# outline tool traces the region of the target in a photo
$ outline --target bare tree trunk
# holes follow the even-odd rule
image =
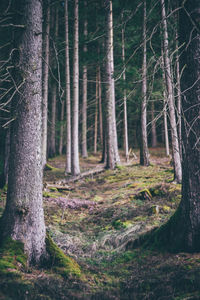
[[[73,105],[72,126],[72,175],[74,176],[80,174],[79,159],[79,139],[78,141],[79,131],[78,129],[79,125],[79,17],[78,8],[79,2],[78,0],[74,0],[74,47],[73,68]]]
[[[42,142],[42,114],[41,110],[42,104],[42,38],[42,8],[40,0],[18,0],[16,10],[19,14],[17,19],[20,24],[26,25],[23,29],[15,30],[15,50],[17,57],[14,57],[15,64],[14,75],[16,82],[19,84],[23,77],[23,84],[20,89],[13,99],[12,104],[13,113],[16,117],[11,126],[11,147],[7,200],[6,207],[1,222],[1,238],[11,237],[14,240],[21,241],[24,245],[24,249],[28,257],[29,263],[39,263],[45,251],[45,237],[46,233],[45,229],[43,208],[42,191],[42,150],[41,146]]]
[[[68,0],[65,0],[65,40],[66,44],[65,49],[65,65],[66,63],[65,70],[65,85],[66,105],[66,171],[65,169],[66,174],[71,172],[71,102],[70,83],[70,71],[69,52],[69,35],[68,30],[69,32],[68,25]]]
[[[164,64],[166,80],[167,88],[168,103],[170,119],[171,130],[172,142],[172,151],[174,166],[174,179],[177,183],[181,183],[182,177],[182,172],[180,156],[178,138],[178,137],[175,112],[174,103],[173,83],[172,81],[170,63],[168,44],[168,38],[167,23],[166,18],[165,5],[164,0],[161,0],[162,16],[163,20],[164,42]]]
[[[86,62],[83,66],[83,92],[82,111],[82,155],[84,158],[88,157],[87,146],[87,67]],[[85,43],[83,49],[83,51],[86,57],[87,51],[87,45],[86,43],[88,31],[87,28],[88,24],[87,20],[86,11],[87,5],[87,1],[85,0],[84,3],[85,12],[84,29],[84,35]],[[86,59],[85,57],[84,59]]]
[[[56,43],[58,36],[58,7],[56,6],[57,7],[53,7],[54,21],[52,25],[55,27],[53,27],[54,35],[54,42],[53,40],[54,46],[51,55],[51,60],[52,70],[54,75],[52,79],[51,86],[51,103],[50,122],[49,140],[48,153],[49,157],[54,157],[56,154],[56,114],[57,94],[57,82],[55,78],[54,77],[56,72],[57,66],[57,62],[55,56]]]
[[[97,144],[98,128],[98,72],[96,75],[96,98],[95,113],[94,129],[94,153],[97,153]]]
[[[61,121],[60,129],[60,133],[59,148],[59,154],[62,155],[63,151],[63,146],[64,130],[64,123],[63,125],[64,117],[64,111],[65,103],[62,99],[61,108],[61,117],[60,121]]]
[[[163,94],[164,100],[163,113],[164,123],[164,127],[165,145],[165,149],[166,155],[168,158],[170,154],[169,145],[169,139],[168,130],[167,113],[167,107],[168,107],[167,103],[166,86],[165,70],[164,65],[164,55],[162,45],[161,47],[161,61],[162,73],[164,88]]]
[[[144,12],[143,31],[143,45],[144,43],[143,50],[143,66],[142,85],[142,94],[143,98],[141,106],[141,132],[140,151],[140,164],[145,166],[149,166],[149,155],[147,137],[147,72],[146,53],[146,0],[144,0]]]
[[[178,42],[178,34],[176,30],[176,70],[177,88],[177,104],[178,122],[178,127],[179,145],[180,157],[182,161],[182,149],[181,126],[181,95],[180,78],[180,68],[179,59]]]
[[[124,148],[126,160],[127,163],[129,161],[128,136],[127,116],[127,95],[126,88],[124,88],[123,102],[124,110],[124,119],[123,117],[124,125]],[[126,80],[126,76],[125,59],[125,39],[124,34],[125,36],[124,28],[122,28],[122,53],[123,69],[124,67],[123,74],[123,79],[125,85]],[[123,19],[123,13],[122,15],[122,21]]]
[[[56,136],[55,132],[56,120],[56,109],[57,91],[57,83],[53,78],[53,81],[51,87],[51,104],[50,121],[50,127],[49,138],[49,142],[48,153],[49,157],[54,157],[56,154]]]
[[[99,123],[100,139],[101,145],[103,148],[103,124],[102,107],[102,96],[101,79],[101,70],[99,65],[98,70],[98,85],[99,91],[98,89],[99,97]]]
[[[106,134],[107,142],[107,168],[114,169],[120,162],[117,143],[116,117],[115,114],[115,94],[114,77],[113,79],[114,73],[113,48],[113,33],[112,10],[112,0],[105,0],[106,8],[106,25],[107,29],[106,44],[106,76],[107,76],[106,80],[107,84],[106,89],[106,118],[107,124],[106,128],[107,130]]]
[[[151,125],[152,141],[152,146],[153,148],[157,147],[157,138],[156,127],[155,114],[154,101],[152,101],[151,114],[152,118],[150,119],[152,119],[151,121]]]
[[[44,50],[43,59],[43,87],[42,85],[43,91],[43,95],[42,100],[43,98],[42,109],[42,129],[43,127],[42,134],[42,149],[43,163],[43,167],[45,166],[47,158],[47,127],[48,107],[48,88],[49,68],[49,45],[50,25],[50,9],[49,0],[46,0],[45,6],[43,9],[45,8],[46,13],[44,27],[44,37],[43,41],[44,45],[43,46]]]

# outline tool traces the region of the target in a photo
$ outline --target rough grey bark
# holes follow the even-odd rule
[[[144,10],[143,29],[143,54],[142,81],[142,97],[143,97],[141,105],[141,132],[140,151],[140,164],[145,166],[149,166],[149,155],[147,137],[147,70],[146,53],[147,49],[146,48],[146,1],[144,0]]]
[[[161,0],[161,6],[163,26],[164,42],[164,65],[166,81],[167,91],[168,102],[170,121],[171,129],[172,147],[172,151],[174,167],[174,179],[177,183],[181,183],[182,179],[182,172],[180,156],[179,148],[178,135],[177,130],[176,119],[174,103],[174,98],[173,85],[171,73],[170,61],[168,45],[168,34],[166,17],[165,6],[164,0]]]
[[[66,174],[71,172],[71,102],[70,83],[70,71],[69,52],[69,43],[68,14],[68,0],[65,0],[65,44],[66,42],[65,51],[65,85],[66,105],[66,168],[65,170]]]
[[[115,108],[115,94],[114,75],[114,71],[113,48],[113,32],[112,9],[112,0],[106,0],[105,3],[106,7],[105,12],[106,10],[106,31],[107,29],[106,36],[106,127],[107,133],[106,131],[107,157],[107,168],[114,169],[120,162],[117,143],[116,117]]]
[[[82,155],[84,158],[88,157],[87,146],[87,67],[86,63],[84,63],[83,68],[83,91],[82,110]],[[88,31],[87,28],[88,25],[86,11],[87,5],[87,1],[85,0],[84,3],[85,14],[84,25],[84,35],[85,43],[83,49],[84,54],[86,55],[87,53],[87,45],[86,43]]]
[[[127,92],[125,87],[124,89],[123,102],[124,114],[123,118],[124,134],[124,148],[126,160],[128,163],[129,159],[129,154],[128,137],[127,112]],[[123,68],[124,68],[123,73],[123,77],[124,85],[126,81],[126,77],[125,60],[125,31],[123,27],[122,30],[122,54]],[[122,15],[122,21],[123,19],[123,13]]]
[[[44,28],[43,47],[43,83],[42,87],[43,91],[42,98],[42,129],[43,127],[42,134],[42,150],[43,162],[43,166],[45,166],[47,158],[47,126],[48,106],[48,88],[49,68],[49,45],[50,25],[50,7],[49,0],[46,0],[45,4],[46,4],[44,8],[43,9],[43,14],[45,14]]]
[[[15,49],[19,49],[15,53],[15,67],[13,75],[17,83],[24,81],[19,91],[12,100],[12,112],[16,118],[11,127],[11,148],[9,170],[8,189],[6,206],[1,223],[1,234],[4,238],[8,236],[15,240],[19,240],[24,244],[24,248],[30,263],[38,263],[45,252],[45,230],[42,195],[42,151],[41,147],[42,143],[42,112],[41,114],[42,101],[42,8],[40,0],[19,0],[17,3],[17,8],[21,15],[21,24],[25,25],[24,29],[15,30]],[[17,21],[19,23],[19,15]]]
[[[78,10],[79,2],[78,0],[74,0],[74,47],[73,68],[73,103],[72,124],[72,175],[75,176],[79,174],[80,174],[79,159],[79,143],[78,139],[79,133],[78,126],[79,128],[79,14]]]

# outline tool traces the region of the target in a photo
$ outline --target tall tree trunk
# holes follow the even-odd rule
[[[151,134],[152,138],[152,146],[153,148],[157,147],[157,138],[156,127],[155,114],[155,110],[154,101],[152,101],[151,110],[151,130],[152,136]]]
[[[78,141],[79,131],[78,129],[79,125],[79,48],[79,19],[78,4],[79,6],[78,0],[74,0],[74,47],[73,68],[73,105],[72,126],[72,175],[76,175],[80,174],[79,159],[79,139]]]
[[[171,73],[170,62],[168,44],[168,38],[167,23],[166,18],[165,5],[164,0],[161,0],[162,16],[163,21],[164,41],[164,64],[166,80],[167,88],[168,103],[170,120],[171,129],[172,147],[172,151],[174,166],[174,179],[177,183],[181,183],[182,177],[182,172],[180,156],[178,138],[175,110],[174,105],[174,98],[173,85]]]
[[[174,216],[157,233],[156,240],[159,243],[164,242],[164,248],[174,251],[200,252],[200,238],[199,234],[200,226],[200,147],[200,100],[199,96],[200,84],[199,76],[200,72],[200,35],[198,25],[200,14],[200,3],[198,0],[190,1],[186,1],[180,0],[179,4],[184,6],[180,12],[179,36],[181,45],[185,45],[185,49],[180,57],[180,65],[185,68],[181,77],[182,105],[182,118],[183,164],[182,197],[180,204]]]
[[[70,71],[69,52],[69,38],[68,19],[68,0],[65,0],[65,44],[66,42],[65,51],[65,85],[66,105],[66,168],[65,170],[66,174],[71,172],[71,102],[70,83]]]
[[[140,151],[140,164],[145,166],[149,166],[149,153],[148,149],[147,132],[147,72],[146,53],[146,0],[144,0],[144,11],[143,30],[143,65],[142,84],[142,98],[143,96],[141,107],[141,132]]]
[[[99,123],[100,139],[101,145],[103,148],[103,124],[102,107],[102,95],[101,78],[101,70],[99,65],[98,70],[98,85],[99,91],[98,89],[99,99]]]
[[[176,30],[176,68],[177,90],[177,105],[178,123],[178,127],[179,145],[180,157],[182,160],[182,146],[181,129],[181,96],[180,79],[180,66],[179,62],[178,39],[178,33]]]
[[[167,113],[167,107],[168,107],[167,103],[166,86],[166,81],[164,65],[164,57],[163,48],[161,45],[161,63],[162,73],[164,89],[163,94],[164,100],[163,111],[164,125],[164,129],[165,145],[165,149],[166,155],[168,158],[170,154],[169,145],[169,137],[168,130]]]
[[[107,141],[107,168],[113,169],[120,163],[119,152],[118,154],[117,135],[116,124],[115,101],[115,96],[114,75],[114,71],[113,48],[113,32],[112,9],[112,0],[105,0],[106,10],[106,27],[107,31],[106,40],[106,93],[106,121],[107,125],[106,127],[107,131],[106,135]]]
[[[96,75],[96,98],[95,113],[94,128],[94,153],[97,153],[97,145],[98,129],[98,95],[99,97],[98,92],[99,92],[98,85],[98,72]]]
[[[82,155],[84,158],[88,157],[87,146],[87,68],[86,61],[83,66],[83,92],[82,111]],[[88,25],[86,11],[87,5],[87,1],[85,0],[84,3],[85,14],[84,25],[84,35],[85,43],[83,49],[84,55],[85,55],[84,59],[86,60],[87,49],[87,45],[86,43],[88,31],[87,28]]]
[[[12,122],[11,131],[11,148],[9,171],[8,189],[6,207],[1,222],[1,234],[4,238],[8,236],[23,243],[30,263],[39,262],[42,256],[45,252],[45,230],[42,195],[42,151],[41,147],[42,143],[42,114],[41,110],[42,104],[42,38],[41,34],[42,30],[42,8],[40,0],[18,0],[16,9],[19,13],[17,20],[17,24],[23,24],[26,26],[19,32],[15,30],[15,46],[16,51],[14,77],[17,83],[23,80],[23,84],[20,89],[20,92],[16,94],[12,102],[12,109],[16,119]]]
[[[128,138],[128,129],[127,122],[128,124],[127,117],[127,92],[125,87],[124,90],[123,100],[124,114],[123,120],[124,132],[124,148],[126,160],[127,163],[129,161]],[[123,72],[123,76],[124,86],[126,82],[126,76],[125,59],[125,31],[123,27],[122,30],[122,54],[123,68],[124,68]],[[123,19],[123,13],[122,15],[122,21]]]
[[[53,76],[51,84],[51,94],[50,92],[51,98],[51,103],[50,122],[49,141],[48,153],[49,157],[54,157],[56,154],[56,118],[57,90],[57,82],[55,78]],[[56,6],[57,7],[53,7],[54,19],[54,26],[53,31],[54,29],[54,42],[53,40],[54,45],[53,50],[51,54],[51,62],[53,73],[54,75],[56,72],[57,66],[57,62],[55,58],[56,53],[54,52],[56,48],[56,43],[58,36],[58,7]]]
[[[62,155],[63,151],[63,146],[64,130],[64,123],[63,125],[64,117],[64,111],[65,103],[62,99],[61,108],[61,116],[60,120],[61,122],[60,129],[60,133],[59,148],[59,154]]]
[[[43,14],[47,13],[46,14],[45,17],[44,28],[43,49],[44,50],[43,59],[43,83],[42,88],[43,92],[42,97],[43,102],[42,103],[42,151],[43,161],[42,163],[44,168],[47,160],[47,126],[48,106],[48,88],[49,68],[49,45],[50,25],[50,5],[49,0],[46,0],[45,5],[43,8]]]

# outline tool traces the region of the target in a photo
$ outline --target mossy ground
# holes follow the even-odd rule
[[[50,236],[67,255],[65,258],[58,248],[50,241],[51,256],[57,257],[56,265],[52,264],[47,271],[22,268],[18,271],[21,275],[20,279],[12,279],[7,283],[5,274],[0,285],[0,299],[95,299],[103,300],[116,299],[161,299],[200,299],[200,255],[183,253],[173,254],[166,251],[150,250],[141,247],[133,249],[130,244],[144,234],[165,223],[175,211],[180,201],[181,186],[173,183],[173,173],[169,159],[165,157],[163,149],[152,149],[151,154],[151,167],[140,167],[137,160],[133,159],[129,164],[125,164],[113,171],[108,170],[103,173],[87,177],[70,184],[70,190],[48,189],[48,184],[44,194],[44,203],[46,224]],[[45,172],[44,181],[50,185],[64,178],[65,156],[53,158],[49,163],[53,167]],[[84,171],[95,167],[100,160],[100,155],[91,156],[87,159],[81,159],[81,170]],[[17,288],[20,292],[18,297],[14,298],[10,291]],[[73,199],[75,204],[73,208],[69,208],[66,204]],[[5,200],[1,200],[0,205],[2,209],[5,204]],[[83,200],[83,205],[76,205],[76,200],[79,204]],[[84,201],[89,201],[87,206]]]

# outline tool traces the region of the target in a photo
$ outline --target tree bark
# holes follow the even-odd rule
[[[97,145],[98,129],[98,100],[99,96],[98,91],[99,93],[98,84],[98,72],[96,75],[96,98],[95,113],[94,128],[94,152],[96,155],[97,151]]]
[[[64,130],[64,123],[63,125],[64,119],[64,113],[65,103],[62,99],[61,108],[61,116],[60,120],[61,122],[60,129],[60,133],[59,148],[59,154],[62,155],[63,153],[63,146]]]
[[[99,65],[98,70],[98,85],[99,91],[98,89],[99,97],[99,125],[100,137],[101,147],[103,147],[103,124],[102,107],[102,95],[101,78],[101,70]]]
[[[171,128],[172,146],[172,151],[174,167],[174,179],[177,183],[181,183],[182,179],[182,172],[180,156],[178,138],[175,110],[174,105],[174,98],[173,85],[171,72],[170,63],[168,44],[168,38],[167,23],[166,18],[165,5],[164,0],[161,0],[162,16],[163,21],[164,41],[164,64],[166,81],[167,89],[168,102],[170,121]]]
[[[107,32],[106,37],[106,90],[106,127],[107,133],[106,131],[107,157],[107,168],[114,169],[120,162],[117,143],[116,117],[115,112],[115,96],[114,75],[114,71],[113,48],[113,32],[112,9],[112,0],[105,0],[106,10],[106,28]]]
[[[149,166],[149,153],[148,149],[147,132],[147,72],[146,53],[146,4],[146,0],[144,0],[144,10],[143,29],[143,65],[142,84],[142,98],[143,96],[141,107],[141,132],[140,151],[140,164],[144,166]]]
[[[82,155],[84,158],[88,157],[87,146],[87,67],[86,63],[84,63],[83,68],[83,92],[82,111]],[[83,49],[84,54],[86,57],[87,51],[87,45],[86,43],[88,31],[87,28],[88,25],[86,13],[87,3],[87,1],[85,0],[84,3],[85,14],[84,25],[84,35],[85,43]],[[84,59],[86,59],[85,57]]]
[[[45,252],[45,230],[42,195],[42,151],[41,147],[42,143],[42,112],[41,114],[42,101],[42,8],[40,0],[19,0],[17,3],[17,11],[21,12],[17,19],[18,25],[21,16],[21,24],[25,25],[24,29],[15,30],[15,49],[17,49],[15,59],[14,77],[18,83],[23,81],[20,92],[16,94],[12,102],[12,111],[15,116],[15,121],[12,122],[11,131],[11,149],[9,171],[8,189],[6,207],[1,222],[1,234],[4,238],[8,236],[15,240],[19,240],[24,244],[24,248],[30,263],[38,263]]]
[[[79,128],[79,15],[78,8],[79,2],[80,1],[76,0],[74,2],[74,47],[73,68],[73,105],[72,126],[72,175],[75,176],[79,174],[80,173],[79,160],[79,143],[78,139],[79,133],[78,126]]]
[[[47,126],[48,106],[48,88],[49,68],[49,45],[50,25],[50,7],[49,0],[46,0],[45,7],[42,7],[44,12],[44,8],[46,13],[45,17],[44,30],[43,47],[44,51],[43,58],[43,87],[42,85],[43,91],[43,95],[42,100],[43,98],[42,107],[42,129],[43,127],[42,134],[42,147],[43,163],[43,167],[45,166],[47,159]]]
[[[68,25],[68,0],[65,0],[65,44],[66,42],[65,51],[65,65],[66,63],[65,70],[65,85],[66,105],[66,166],[65,173],[71,173],[71,101],[70,82],[70,71],[69,52],[69,35],[68,30],[69,32]]]
[[[127,163],[129,160],[128,137],[127,112],[127,95],[126,88],[124,88],[123,101],[124,114],[123,118],[124,132],[124,148],[126,160]],[[126,82],[126,76],[125,59],[125,31],[123,27],[122,30],[122,52],[123,70],[123,76],[124,86]],[[122,21],[123,19],[123,13],[122,15]]]
[[[151,134],[152,138],[152,146],[153,148],[157,147],[157,138],[156,127],[155,114],[155,110],[154,101],[152,101],[151,110],[151,130],[152,136]]]

